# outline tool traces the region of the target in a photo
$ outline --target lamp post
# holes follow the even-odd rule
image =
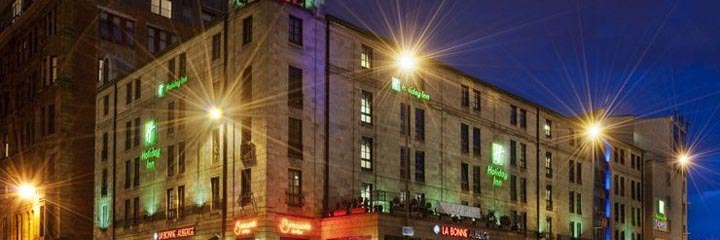
[[[598,165],[596,158],[597,158],[597,154],[596,149],[598,145],[604,143],[604,126],[598,121],[593,121],[585,126],[585,129],[583,133],[585,138],[591,145],[591,164],[593,167],[593,172],[595,172],[595,166]],[[602,235],[598,237],[600,230],[605,236],[606,226],[593,226],[593,239],[603,239]],[[605,189],[605,199],[609,194]],[[594,210],[592,214],[596,214]],[[602,216],[605,218],[608,216]]]
[[[213,107],[208,110],[208,118],[221,124],[223,128],[222,131],[222,180],[223,178],[222,187],[222,196],[221,221],[221,228],[220,239],[225,239],[225,235],[227,228],[227,175],[227,156],[228,158],[227,149],[227,124],[223,123],[224,114],[221,108]]]
[[[409,226],[410,212],[410,156],[411,152],[409,148],[410,134],[410,121],[411,109],[408,102],[407,108],[400,111],[406,111],[406,119],[403,119],[404,123],[402,125],[406,128],[407,132],[404,134],[405,142],[405,159],[401,160],[405,162],[406,169],[404,178],[405,184],[405,209],[406,213],[405,226]],[[418,61],[414,53],[406,50],[399,53],[395,58],[395,64],[400,73],[410,77],[413,74],[418,65]]]

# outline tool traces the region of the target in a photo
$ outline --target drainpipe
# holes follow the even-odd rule
[[[324,86],[325,94],[325,113],[324,135],[325,133],[324,146],[325,169],[324,176],[323,199],[323,211],[325,216],[329,211],[329,166],[330,162],[329,157],[329,134],[330,106],[329,108],[330,100],[329,96],[330,92],[329,88],[330,86],[330,78],[329,80],[330,69],[329,71],[330,64],[329,60],[330,56],[330,47],[329,43],[330,37],[330,25],[332,16],[326,14],[325,21],[326,26],[325,29],[325,80]]]
[[[536,107],[536,138],[535,140],[536,146],[536,201],[537,228],[538,235],[537,233],[535,238],[540,239],[540,235],[539,235],[541,227],[540,206],[541,189],[540,188],[540,111],[539,107]]]

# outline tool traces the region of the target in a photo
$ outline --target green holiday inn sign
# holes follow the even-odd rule
[[[501,187],[504,181],[506,181],[508,177],[508,173],[504,170],[505,160],[505,152],[504,148],[501,144],[497,143],[492,143],[491,149],[492,151],[491,160],[491,164],[487,168],[486,172],[492,179],[492,185],[495,187]]]
[[[159,159],[161,154],[161,150],[154,146],[157,142],[157,135],[158,137],[157,128],[157,122],[154,120],[149,120],[144,125],[144,135],[143,140],[145,148],[146,147],[143,151],[141,155],[141,160],[146,161],[146,169],[154,169],[155,165],[155,159]]]
[[[161,83],[158,86],[157,93],[158,97],[163,98],[166,94],[166,93],[172,90],[179,88],[189,81],[187,76],[181,76],[180,78],[172,81]]]
[[[415,97],[416,98],[420,100],[427,101],[431,100],[430,99],[430,95],[428,93],[418,89],[414,87],[408,86],[402,83],[400,79],[396,77],[392,77],[391,84],[391,89],[395,92],[403,92]]]

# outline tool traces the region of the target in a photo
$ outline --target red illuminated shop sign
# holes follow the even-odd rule
[[[187,227],[168,230],[157,232],[153,235],[153,240],[177,239],[195,236],[195,227],[193,226],[191,227]]]
[[[257,221],[253,219],[254,220],[236,220],[234,225],[234,229],[233,230],[235,234],[239,236],[243,235],[247,235],[251,234],[258,225]]]
[[[281,218],[278,227],[281,233],[287,234],[298,235],[304,235],[312,230],[312,225],[311,221],[305,220],[297,220],[286,218]]]
[[[482,240],[489,239],[489,236],[487,232],[464,227],[453,226],[441,225],[434,225],[433,231],[435,234],[444,236],[461,238],[480,239]]]

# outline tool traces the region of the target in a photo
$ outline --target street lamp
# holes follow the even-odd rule
[[[223,111],[220,109],[216,107],[212,107],[209,111],[208,109],[208,117],[212,120],[218,120],[223,117]]]
[[[603,137],[604,131],[603,125],[598,122],[594,122],[587,125],[585,131],[585,135],[589,140],[594,141],[600,140]]]
[[[414,53],[410,51],[404,51],[400,53],[399,53],[396,58],[396,64],[399,70],[400,70],[407,73],[414,71],[418,64],[418,61]]]
[[[23,184],[17,187],[17,192],[18,196],[22,199],[29,200],[35,200],[38,198],[38,194],[37,189],[34,185],[30,184]]]
[[[692,159],[690,155],[686,153],[680,153],[677,159],[677,163],[681,166],[679,167],[686,167],[690,164],[691,164]]]

